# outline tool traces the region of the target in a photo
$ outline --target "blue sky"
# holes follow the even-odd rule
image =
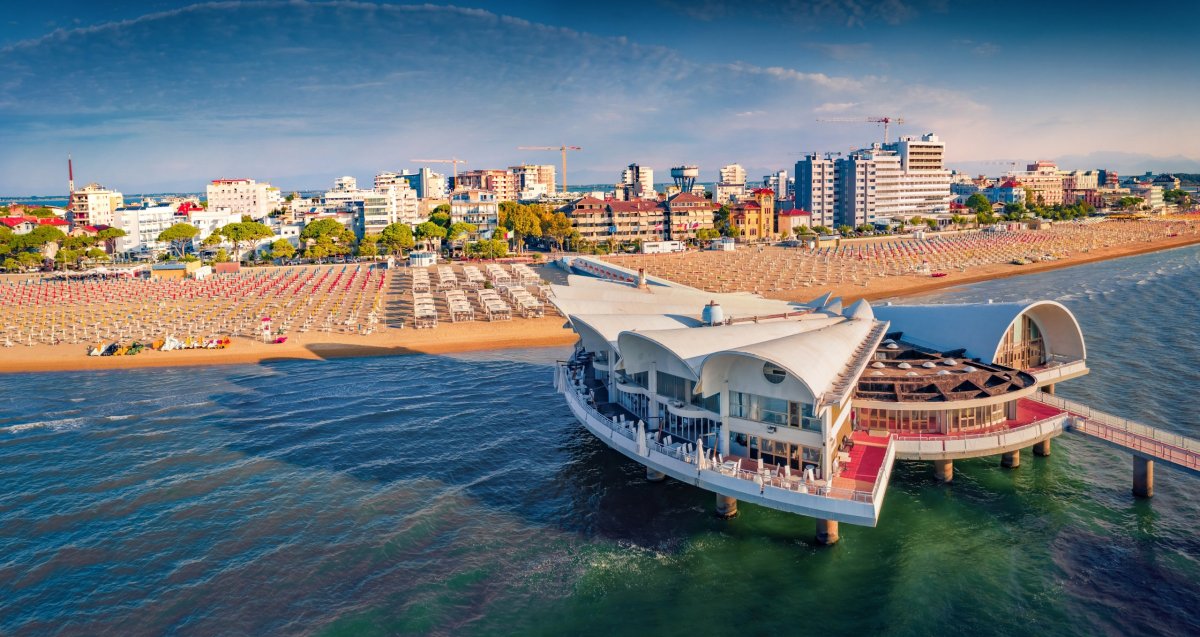
[[[516,146],[572,144],[585,148],[571,157],[571,182],[613,182],[623,165],[636,161],[661,171],[681,163],[698,163],[706,180],[724,163],[739,162],[754,176],[791,167],[803,151],[845,151],[881,138],[875,125],[818,123],[818,118],[902,115],[902,135],[934,131],[946,141],[952,166],[998,173],[1008,167],[979,160],[1058,158],[1066,167],[1200,171],[1200,80],[1185,27],[1200,18],[1200,4],[1183,2],[1168,11],[1099,2],[988,2],[937,0],[783,0],[771,3],[717,0],[615,0],[596,4],[543,1],[411,5],[346,1],[92,2],[45,1],[6,8],[0,25],[0,194],[39,194],[65,191],[64,158],[73,153],[79,182],[97,181],[126,192],[201,189],[209,178],[249,176],[290,189],[325,187],[342,173],[368,180],[375,172],[412,167],[411,157],[463,157],[471,168],[501,167],[525,161],[558,162],[558,154],[517,151]]]

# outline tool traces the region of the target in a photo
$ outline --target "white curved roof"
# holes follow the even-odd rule
[[[707,374],[710,365],[720,366],[718,360],[727,356],[749,356],[779,365],[807,386],[814,396],[819,396],[829,389],[835,380],[854,358],[855,352],[870,332],[875,322],[870,320],[857,320],[841,319],[835,323],[819,329],[740,347],[730,348],[710,355],[705,362],[701,374]]]
[[[1086,347],[1077,320],[1066,307],[1056,301],[1039,301],[1031,303],[998,303],[926,305],[922,306],[886,305],[873,307],[877,318],[891,322],[891,331],[902,331],[905,339],[917,345],[924,345],[943,350],[965,348],[968,357],[993,362],[1006,331],[1021,316],[1027,314],[1039,325],[1049,353],[1077,360],[1086,359]]]
[[[585,314],[636,314],[667,313],[698,317],[705,305],[714,300],[722,306],[725,316],[731,318],[779,314],[810,309],[806,305],[765,298],[749,293],[711,293],[688,288],[676,288],[665,286],[651,286],[642,289],[629,285],[590,277],[569,276],[567,286],[553,285],[550,300],[564,315]]]
[[[653,330],[658,331],[701,326],[700,320],[689,317],[665,314],[596,314],[592,315],[570,315],[569,320],[575,331],[585,330],[595,337],[604,341],[616,349],[619,333],[626,331]]]
[[[678,358],[698,377],[704,359],[712,353],[777,339],[796,334],[820,329],[845,320],[844,319],[819,315],[806,315],[795,319],[752,323],[659,330],[643,330],[622,332],[618,338],[618,349],[624,358],[637,346],[637,341],[648,341],[670,352]]]

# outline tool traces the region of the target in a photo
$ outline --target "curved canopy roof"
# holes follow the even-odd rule
[[[1006,331],[1022,315],[1029,315],[1041,330],[1048,353],[1063,356],[1073,360],[1086,359],[1086,349],[1081,329],[1072,313],[1063,305],[1054,301],[1039,301],[1030,303],[949,304],[916,306],[912,305],[883,305],[873,307],[878,319],[890,321],[892,331],[904,332],[904,340],[942,350],[966,349],[967,356],[993,363]]]
[[[747,356],[776,364],[801,381],[815,397],[819,397],[832,386],[835,380],[853,359],[856,351],[870,332],[875,322],[871,320],[842,319],[835,323],[819,329],[743,346],[725,349],[708,357],[703,366],[701,380],[705,385],[717,379],[729,364],[721,359]]]
[[[817,330],[839,322],[843,319],[821,315],[806,315],[795,319],[763,322],[675,329],[627,331],[621,333],[618,338],[618,349],[622,354],[627,370],[637,357],[637,351],[646,343],[651,343],[673,354],[698,378],[703,361],[712,353],[773,340],[803,332]]]

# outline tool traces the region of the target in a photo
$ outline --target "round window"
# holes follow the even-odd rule
[[[786,372],[781,368],[771,363],[764,364],[763,373],[765,378],[770,382],[774,384],[781,384],[786,377]]]

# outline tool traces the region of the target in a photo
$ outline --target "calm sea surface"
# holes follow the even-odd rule
[[[1018,470],[1001,470],[995,457],[959,462],[953,485],[935,484],[928,464],[898,464],[877,529],[841,525],[842,543],[829,549],[811,546],[814,521],[743,504],[740,517],[726,523],[712,517],[712,495],[678,483],[647,484],[640,469],[585,433],[550,387],[551,364],[568,352],[554,349],[210,368],[0,376],[0,635],[388,635],[392,634],[493,635],[718,635],[877,634],[1200,635],[1200,480],[1160,467],[1153,501],[1130,497],[1130,458],[1078,437],[1058,438],[1050,459],[1027,457]],[[952,290],[930,301],[1058,299],[1076,311],[1088,338],[1092,375],[1061,387],[1062,395],[1198,437],[1200,248],[1190,248]]]

